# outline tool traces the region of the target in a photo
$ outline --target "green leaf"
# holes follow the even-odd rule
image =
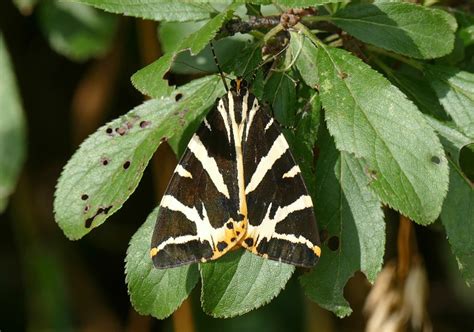
[[[240,62],[252,62],[252,59],[245,57],[246,47],[251,46],[255,47],[256,43],[251,43],[253,39],[250,34],[236,34],[236,35],[224,37],[213,41],[214,48],[218,62],[225,73],[231,73],[230,67],[240,59]],[[171,67],[171,72],[176,74],[185,75],[192,75],[196,74],[201,75],[204,73],[214,73],[218,71],[210,45],[209,44],[195,56],[191,55],[190,51],[184,51],[177,54]],[[169,31],[171,25],[180,25],[184,23],[172,23],[168,22],[164,32],[160,28],[160,35],[167,33],[169,39],[178,39],[176,43],[180,43],[185,38],[173,37],[173,32]],[[245,68],[238,67],[240,70]],[[261,63],[261,57],[259,63]]]
[[[448,187],[448,167],[444,152],[437,136],[413,104],[395,87],[386,79],[360,60],[343,50],[324,47],[319,49],[317,62],[320,73],[321,100],[326,111],[325,116],[330,133],[335,137],[336,144],[339,150],[354,153],[356,157],[365,159],[369,172],[375,179],[370,184],[382,201],[420,224],[429,224],[438,217]]]
[[[459,128],[469,137],[474,138],[474,74],[463,71],[453,67],[433,66],[429,66],[427,71],[429,80],[446,112],[450,115]]]
[[[109,49],[113,41],[115,35],[117,24],[117,17],[81,4],[56,0],[49,0],[40,2],[39,11],[39,23],[43,33],[48,40],[52,48],[57,52],[71,59],[78,61],[82,61],[102,55]]]
[[[174,86],[172,87],[168,85],[168,81],[163,79],[164,75],[168,72],[176,55],[173,51],[172,53],[165,54],[149,65],[139,70],[132,76],[131,80],[136,89],[142,93],[151,97],[157,98],[169,95],[174,90]]]
[[[233,0],[233,2],[238,3],[247,3],[261,5],[267,5],[274,4],[289,7],[299,8],[319,5],[327,3],[332,3],[341,2],[341,0]],[[197,0],[197,2],[216,3],[228,3],[228,0]],[[177,0],[185,2],[188,0]]]
[[[284,135],[286,136],[292,152],[297,162],[301,169],[308,190],[314,201],[315,197],[314,197],[316,182],[314,164],[314,156],[313,152],[319,131],[321,112],[321,104],[318,92],[312,91],[306,100],[306,103],[304,104],[300,113],[296,128],[293,135]]]
[[[214,8],[208,4],[202,3],[181,2],[165,0],[150,0],[146,1],[126,0],[74,0],[77,2],[93,6],[109,12],[159,21],[177,21],[181,22],[199,20],[209,18],[211,13],[215,12]]]
[[[402,92],[406,94],[409,99],[413,101],[420,110],[424,113],[434,116],[439,119],[446,119],[447,117],[441,104],[437,101],[437,97],[429,82],[428,82],[424,76],[419,76],[419,73],[415,71],[408,72],[403,72],[395,71],[390,78],[392,82],[398,86]]]
[[[183,39],[187,38],[191,34],[199,30],[202,26],[208,22],[208,20],[199,20],[201,21],[179,22],[160,22],[158,29],[159,39],[161,48],[164,53],[172,52],[178,49]]]
[[[201,298],[202,306],[205,312],[215,317],[231,317],[244,314],[269,302],[282,290],[294,271],[294,266],[262,258],[242,249],[237,251],[229,252],[217,261],[201,264],[200,267],[202,282],[202,291]]]
[[[457,30],[457,34],[463,42],[464,46],[468,46],[474,44],[474,16],[467,12],[458,10],[452,10],[459,25],[459,29]]]
[[[275,332],[304,331],[309,313],[306,299],[296,278],[290,278],[284,289],[270,304],[247,313],[241,316],[227,319],[216,319],[206,314],[201,310],[197,310],[193,311],[193,316],[196,326],[196,331],[209,331],[242,332],[246,331],[253,332]]]
[[[229,64],[222,66],[224,71],[234,72],[236,76],[241,76],[247,79],[254,73],[256,69],[262,62],[262,58],[261,49],[262,45],[259,43],[254,43],[247,45],[244,49],[240,51],[238,55],[233,54],[233,61],[230,61]],[[255,79],[252,86],[252,90],[255,90]]]
[[[295,63],[296,67],[304,81],[309,87],[315,88],[319,80],[318,75],[318,71],[316,66],[316,62],[318,49],[304,34],[293,31],[290,31],[290,40],[289,49],[292,58]]]
[[[12,66],[5,42],[2,34],[0,32],[0,70],[1,74],[0,85],[0,214],[6,206],[8,196],[13,192],[25,158],[26,151],[26,139],[25,120],[22,109],[20,97],[16,83],[13,66]]]
[[[149,254],[150,250],[151,239],[159,208],[157,206],[144,223],[131,239],[127,253],[125,270],[126,274],[126,281],[132,304],[136,311],[142,315],[151,315],[159,319],[165,318],[172,314],[188,296],[199,280],[199,272],[196,264],[167,269],[156,269]]]
[[[441,214],[441,220],[446,230],[447,236],[453,253],[456,257],[460,271],[466,283],[470,286],[474,284],[474,237],[471,235],[474,234],[474,189],[472,183],[463,175],[461,171],[455,163],[451,163],[449,191],[443,206]]]
[[[328,133],[324,131],[319,141],[321,148],[316,170],[317,185],[315,207],[320,233],[327,233],[327,239],[322,238],[323,243],[321,259],[311,272],[300,279],[306,294],[313,300],[323,307],[332,311],[340,317],[349,315],[352,311],[343,296],[344,287],[347,281],[356,271],[361,270],[367,277],[370,282],[374,281],[382,265],[385,246],[385,227],[380,202],[368,187],[370,180],[362,161],[358,160],[348,153],[337,151]]]
[[[281,124],[287,126],[293,125],[295,120],[296,104],[296,86],[294,81],[286,73],[280,72],[276,72],[271,75],[266,84],[264,90],[264,99],[271,104],[273,113],[276,120]]]
[[[168,85],[168,81],[162,78],[170,68],[173,61],[177,54],[185,49],[189,49],[194,56],[198,53],[213,39],[220,28],[226,21],[232,17],[235,5],[231,5],[228,10],[215,16],[197,31],[191,34],[181,42],[174,52],[167,53],[151,64],[135,73],[132,77],[132,82],[138,90],[145,94],[156,98],[167,95],[174,89]]]
[[[261,5],[270,5],[274,0],[233,0],[234,3],[240,3],[245,4],[247,3]],[[199,1],[203,1],[207,2],[212,3],[220,2],[221,0],[197,0]],[[223,0],[222,1],[223,2],[227,2],[229,1]],[[183,0],[185,1],[187,0]]]
[[[428,59],[440,57],[448,54],[452,51],[454,44],[454,33],[456,29],[456,23],[453,17],[444,11],[402,2],[390,2],[392,3],[369,4],[361,4],[349,6],[335,13],[330,20],[350,34],[364,42],[415,58]]]
[[[341,0],[274,0],[271,2],[278,5],[285,6],[291,8],[303,8],[315,6],[329,3],[333,3],[342,2]]]
[[[137,107],[125,115],[105,125],[84,141],[80,147],[66,165],[58,182],[54,200],[55,219],[68,238],[73,239],[80,238],[96,227],[100,225],[112,214],[117,211],[136,188],[145,168],[160,142],[174,135],[180,136],[187,126],[201,116],[222,92],[220,77],[214,76],[193,81],[182,87],[172,96],[156,100],[150,100]],[[178,101],[174,100],[178,94],[182,98]]]

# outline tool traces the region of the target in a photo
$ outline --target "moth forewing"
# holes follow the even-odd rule
[[[302,178],[300,169],[293,157],[287,142],[278,125],[265,108],[259,108],[247,125],[245,141],[243,145],[245,182],[245,190],[248,212],[248,230],[241,244],[254,253],[267,258],[284,262],[299,266],[312,267],[317,261],[320,255],[320,243],[314,214],[313,203]]]
[[[209,113],[189,143],[186,150],[178,164],[161,202],[151,245],[151,254],[155,266],[159,268],[166,268],[196,262],[202,262],[220,257],[233,247],[245,233],[246,229],[245,215],[240,212],[241,207],[238,184],[236,180],[238,171],[235,144],[231,126],[231,120],[228,110],[229,101],[227,96],[223,96]]]

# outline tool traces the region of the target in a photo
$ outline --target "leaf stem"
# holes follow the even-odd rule
[[[279,32],[283,30],[283,26],[280,24],[279,24],[274,27],[264,36],[263,41],[264,39],[264,44],[267,44],[270,39],[276,36]]]
[[[190,300],[188,297],[172,315],[173,321],[174,331],[182,331],[193,332],[196,330],[194,325]]]
[[[392,78],[395,78],[394,71],[394,70],[387,65],[382,61],[380,59],[378,56],[371,56],[369,59],[372,61],[386,73],[386,75]],[[398,80],[397,81],[398,83]]]
[[[401,281],[405,280],[407,276],[411,266],[413,259],[416,254],[416,244],[413,231],[414,231],[412,221],[406,217],[400,214],[399,222],[399,226],[397,242],[398,259],[397,266],[397,275],[399,280]]]
[[[297,30],[300,31],[313,42],[316,46],[321,47],[325,47],[324,43],[321,42],[305,25],[300,22],[293,27]]]

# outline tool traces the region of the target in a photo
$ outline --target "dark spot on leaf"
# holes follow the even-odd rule
[[[93,217],[91,217],[87,219],[86,219],[85,223],[85,227],[88,228],[90,228],[95,217],[94,215]]]
[[[185,116],[188,111],[189,110],[180,110],[178,114],[179,118],[179,122],[181,126],[185,126],[186,122],[185,120]]]
[[[127,129],[129,129],[133,128],[133,123],[131,121],[127,121],[126,124]]]
[[[104,208],[103,207],[103,212],[104,214],[108,214],[110,210],[112,207],[112,205],[108,206]]]
[[[118,134],[122,136],[126,134],[127,132],[127,128],[125,127],[119,127],[115,129],[115,130]]]
[[[378,178],[378,174],[376,170],[370,169],[366,167],[365,166],[365,171],[367,175],[370,179],[371,182],[377,180]]]
[[[348,77],[348,74],[344,72],[339,72],[338,75],[340,78],[344,80],[345,79]]]
[[[85,212],[89,211],[90,207],[89,205],[85,205],[84,209],[84,213]]]
[[[141,121],[139,125],[141,127],[139,128],[144,128],[148,127],[151,123],[150,121]]]
[[[226,225],[228,229],[233,229],[233,223],[232,222],[228,222]]]
[[[177,93],[175,97],[176,102],[177,102],[182,99],[183,95],[182,93]]]
[[[431,162],[435,164],[440,164],[441,161],[439,157],[437,156],[432,156],[431,158]]]
[[[86,200],[90,197],[86,194],[82,194],[84,195],[81,195],[81,199],[84,200]]]
[[[324,229],[325,230],[321,230],[320,233],[320,240],[321,242],[325,242],[327,239],[329,235],[328,231]]]
[[[222,251],[229,245],[225,242],[222,241],[217,243],[217,249],[220,251]]]
[[[101,160],[101,164],[105,166],[107,166],[109,164],[110,160],[108,158],[104,157],[102,157]]]
[[[245,244],[250,247],[252,246],[254,242],[252,238],[248,238],[244,240]]]
[[[126,161],[123,165],[124,170],[125,169],[128,169],[130,166],[130,161]]]
[[[106,133],[110,135],[113,133],[113,129],[110,127],[109,126],[106,130]]]
[[[114,205],[109,205],[111,206],[104,207],[100,207],[98,208],[96,214],[91,217],[85,220],[85,227],[88,228],[90,228],[94,219],[99,215],[102,214],[108,214],[108,213],[113,206]],[[86,206],[87,209],[88,210],[89,208],[90,207]]]
[[[339,249],[339,238],[336,236],[332,236],[328,241],[328,243],[327,244],[330,250],[335,251]]]
[[[233,237],[229,240],[232,242],[236,241],[236,239],[237,238]]]

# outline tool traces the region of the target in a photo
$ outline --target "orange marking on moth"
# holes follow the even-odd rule
[[[314,246],[313,249],[313,251],[319,258],[321,254],[321,248],[318,246]]]
[[[157,254],[159,250],[157,248],[153,248],[150,250],[150,254],[151,258],[152,258],[157,255]]]

